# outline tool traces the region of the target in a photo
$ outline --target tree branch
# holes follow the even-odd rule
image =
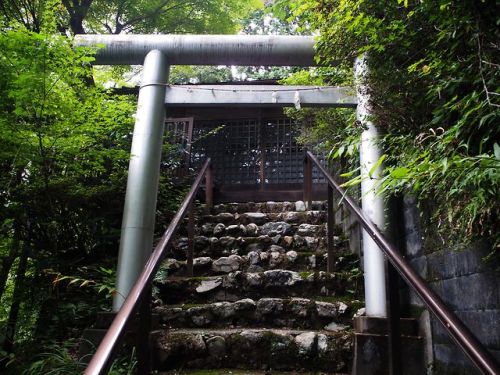
[[[487,101],[490,106],[492,106],[500,108],[500,105],[491,102],[490,94],[498,95],[500,94],[494,93],[490,93],[487,86],[485,77],[484,76],[483,68],[482,49],[481,43],[479,34],[478,36],[477,34],[478,51],[479,67],[479,71],[483,85],[484,93],[485,91]]]
[[[186,3],[182,3],[182,2],[162,10],[169,2],[169,0],[165,0],[167,1],[164,1],[153,10],[140,17],[137,17],[128,21],[123,24],[123,28],[128,27],[130,27],[139,22],[144,21],[153,16],[157,13],[159,13],[159,12],[163,14],[171,10],[182,7],[186,7],[194,4],[190,2]]]

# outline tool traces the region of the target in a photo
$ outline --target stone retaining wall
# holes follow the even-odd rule
[[[424,241],[422,226],[418,210],[413,199],[405,197],[403,205],[404,216],[405,252],[412,265],[430,284],[433,289],[443,298],[446,303],[500,361],[500,276],[495,270],[495,265],[482,261],[493,249],[486,242],[476,243],[464,249],[459,250],[448,247],[443,243],[433,246],[425,244],[431,241]],[[479,374],[469,360],[451,340],[439,322],[423,310],[423,305],[418,297],[404,288],[403,296],[411,310],[410,313],[420,315],[423,330],[422,334],[427,338],[427,359],[429,363],[434,362],[429,373],[444,375],[466,375]]]

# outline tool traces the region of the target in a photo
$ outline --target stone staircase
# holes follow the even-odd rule
[[[188,239],[182,231],[163,262],[154,282],[155,305],[154,310],[159,315],[160,328],[153,336],[153,353],[155,369],[162,371],[227,373],[230,368],[229,373],[258,371],[271,372],[277,371],[343,373],[349,373],[352,360],[353,333],[351,327],[352,316],[364,305],[360,300],[362,281],[357,257],[349,252],[348,243],[341,234],[339,227],[335,237],[336,272],[326,274],[326,207],[324,202],[313,202],[312,210],[306,211],[303,202],[223,204],[214,207],[210,215],[199,215],[195,230],[194,249],[194,277],[186,277],[186,258]]]

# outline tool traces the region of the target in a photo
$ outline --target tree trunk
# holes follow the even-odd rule
[[[19,237],[19,233],[18,229],[14,229],[14,236],[12,244],[9,251],[8,255],[1,258],[0,277],[0,299],[2,295],[3,295],[9,274],[11,270],[13,264],[19,253],[20,242]]]
[[[22,252],[20,256],[19,263],[16,274],[16,280],[14,288],[13,296],[8,319],[6,326],[4,341],[2,345],[3,350],[8,353],[11,353],[14,345],[15,334],[20,308],[21,302],[24,292],[24,284],[27,267],[28,251],[28,246],[26,242],[24,242],[22,248]]]

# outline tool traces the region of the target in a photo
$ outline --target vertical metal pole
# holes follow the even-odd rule
[[[334,209],[334,198],[333,189],[328,183],[328,191],[327,214],[327,257],[328,255],[327,262],[327,272],[334,273],[334,214],[335,216]]]
[[[400,317],[399,282],[399,276],[396,270],[389,261],[386,260],[387,268],[387,284],[388,288],[387,292],[388,296],[388,322],[389,370],[389,375],[397,375],[401,374],[401,340]]]
[[[209,212],[212,207],[213,207],[213,170],[212,165],[210,165],[207,170],[205,177],[205,183],[206,187],[205,194],[205,199],[206,207]]]
[[[151,375],[152,367],[151,355],[152,351],[150,347],[150,335],[152,327],[152,320],[151,297],[152,296],[151,287],[147,287],[144,293],[144,295],[139,307],[139,320],[137,324],[137,367],[137,375]]]
[[[114,299],[113,306],[114,312],[119,310],[141,271],[152,250],[156,203],[164,128],[165,108],[165,94],[169,68],[166,57],[158,49],[148,52],[144,61],[142,82],[139,94],[137,110],[132,143],[121,235],[118,261],[117,278],[117,292]]]
[[[195,210],[195,206],[194,202],[189,206],[188,223],[188,241],[187,262],[186,266],[187,272],[187,276],[192,277],[194,273],[193,270],[193,264],[194,242],[194,222]]]
[[[400,309],[399,281],[400,277],[396,270],[389,261],[386,260],[387,278],[388,329],[389,361],[389,375],[396,375],[401,374],[402,370],[401,357],[401,331],[400,320],[401,316]],[[392,196],[389,200],[389,211],[390,215],[389,226],[389,234],[390,238],[398,250],[402,249],[404,245],[402,238],[404,233],[404,216],[402,210],[402,198]]]
[[[365,213],[378,228],[383,231],[385,227],[383,198],[376,191],[378,181],[380,177],[381,168],[377,168],[373,173],[369,173],[382,155],[378,143],[379,137],[377,128],[370,119],[369,88],[366,82],[369,71],[366,54],[355,61],[355,76],[357,87],[358,104],[357,109],[357,118],[365,129],[361,135],[360,156],[360,162],[362,181],[361,186],[362,208]],[[387,317],[386,300],[385,265],[383,253],[364,229],[363,231],[363,241],[365,284],[365,290],[366,312],[367,316]]]

